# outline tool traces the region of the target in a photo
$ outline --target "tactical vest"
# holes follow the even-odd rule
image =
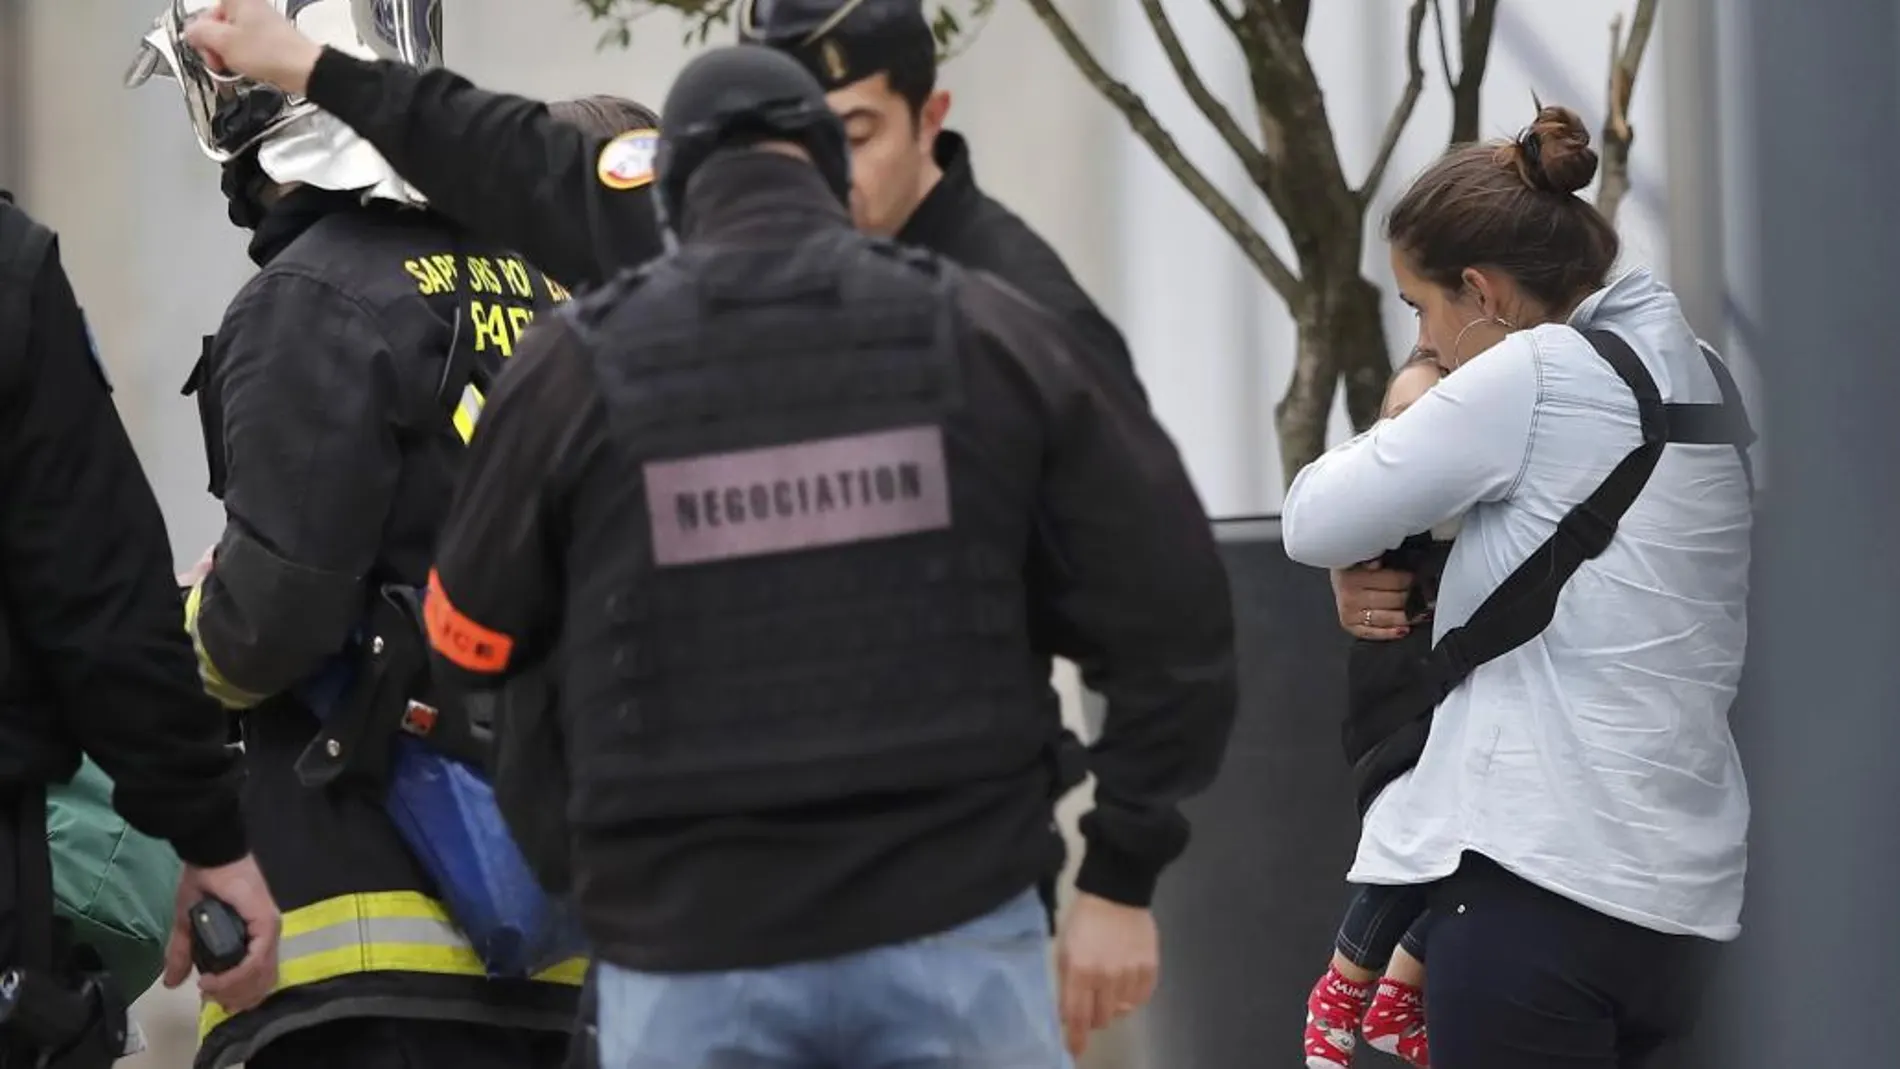
[[[453,920],[433,881],[401,837],[376,793],[345,782],[320,787],[338,768],[314,767],[311,758],[326,755],[355,771],[355,742],[387,747],[388,738],[368,739],[355,719],[317,725],[310,712],[316,687],[269,699],[242,716],[246,763],[243,805],[254,849],[283,913],[279,987],[262,1006],[233,1016],[211,1002],[201,1009],[196,1069],[221,1069],[248,1061],[263,1045],[304,1028],[354,1016],[445,1020],[551,1032],[570,1031],[586,961],[574,958],[528,979],[491,979],[480,956]],[[476,341],[484,327],[475,317],[520,316],[558,293],[538,274],[535,298],[520,301],[471,275],[475,257],[497,258],[494,251],[444,231],[439,240],[415,251],[453,257],[454,270],[439,263],[445,256],[423,257],[429,274],[393,314],[432,317],[446,326],[447,352],[416,352],[412,380],[428,387],[404,392],[425,400],[404,422],[411,446],[443,455],[442,482],[450,480],[500,360]],[[214,396],[199,393],[213,493],[223,493],[223,422]],[[360,234],[306,234],[345,243],[354,264],[389,250],[360,248]],[[446,501],[446,485],[436,486],[425,458],[416,479],[430,483],[424,496]],[[425,516],[409,516],[400,530],[434,537]],[[197,392],[205,371],[202,359],[185,392]],[[425,726],[405,717],[399,729],[418,735]]]
[[[569,318],[594,364],[608,421],[614,472],[579,491],[614,536],[580,539],[569,567],[580,595],[566,623],[562,703],[580,824],[756,811],[897,791],[928,790],[1011,773],[1046,757],[1061,732],[1056,695],[1028,640],[1024,563],[1032,534],[1036,457],[984,449],[983,413],[969,410],[964,384],[967,339],[948,262],[848,233],[814,235],[795,250],[693,249],[586,299]]]

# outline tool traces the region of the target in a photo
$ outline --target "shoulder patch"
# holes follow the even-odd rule
[[[654,166],[660,134],[654,129],[639,129],[623,133],[604,146],[598,158],[597,171],[600,182],[608,188],[621,191],[632,190],[651,183],[655,178]]]

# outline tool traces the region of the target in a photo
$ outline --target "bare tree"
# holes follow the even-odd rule
[[[1611,23],[1610,73],[1607,94],[1608,105],[1602,134],[1603,160],[1596,206],[1613,223],[1629,186],[1628,167],[1634,131],[1629,121],[1629,111],[1637,74],[1655,21],[1657,0],[1638,0],[1626,39],[1623,34],[1623,24],[1620,14]]]
[[[1274,248],[1233,201],[1186,155],[1140,95],[1106,69],[1053,0],[1022,0],[1038,17],[1075,68],[1120,114],[1166,168],[1221,226],[1291,311],[1297,330],[1295,369],[1274,416],[1286,479],[1323,452],[1332,400],[1343,382],[1347,412],[1356,430],[1375,421],[1392,361],[1381,315],[1381,291],[1361,270],[1369,210],[1426,84],[1422,43],[1428,15],[1433,23],[1440,69],[1454,106],[1450,143],[1475,140],[1479,132],[1480,100],[1500,0],[1412,0],[1407,9],[1404,46],[1407,77],[1367,172],[1355,182],[1342,165],[1317,74],[1304,45],[1313,0],[1206,0],[1245,59],[1251,107],[1247,125],[1205,83],[1160,0],[1136,0],[1182,88],[1286,227],[1293,263]],[[1605,208],[1611,213],[1627,182],[1629,96],[1654,14],[1654,0],[1639,0],[1628,43],[1613,60],[1611,121],[1606,124]],[[608,39],[626,43],[636,19],[653,10],[668,9],[688,17],[688,39],[706,40],[714,28],[728,23],[740,0],[578,0],[609,25]],[[945,1],[932,6],[932,26],[946,53],[968,41],[996,0]]]

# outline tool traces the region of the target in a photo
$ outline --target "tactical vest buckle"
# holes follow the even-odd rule
[[[432,706],[416,700],[410,700],[404,712],[400,725],[402,731],[420,738],[428,738],[435,728],[439,715],[439,710]]]

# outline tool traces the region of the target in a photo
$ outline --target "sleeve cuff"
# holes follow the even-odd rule
[[[217,818],[189,834],[172,838],[171,844],[181,861],[199,868],[214,868],[233,863],[245,857],[249,852],[247,836],[240,808],[234,800],[221,808]]]
[[[1104,844],[1098,838],[1089,838],[1075,884],[1079,891],[1123,905],[1144,909],[1150,906],[1160,872],[1161,867]]]
[[[198,628],[198,620],[203,604],[204,579],[188,592],[185,607],[185,627],[192,641],[198,664],[200,677],[204,690],[227,710],[239,710],[251,708],[261,703],[268,696],[243,690],[227,681],[209,656]]]
[[[326,111],[337,112],[339,103],[349,101],[353,81],[361,79],[370,63],[331,47],[324,47],[320,53],[309,74],[305,88],[305,98]]]

